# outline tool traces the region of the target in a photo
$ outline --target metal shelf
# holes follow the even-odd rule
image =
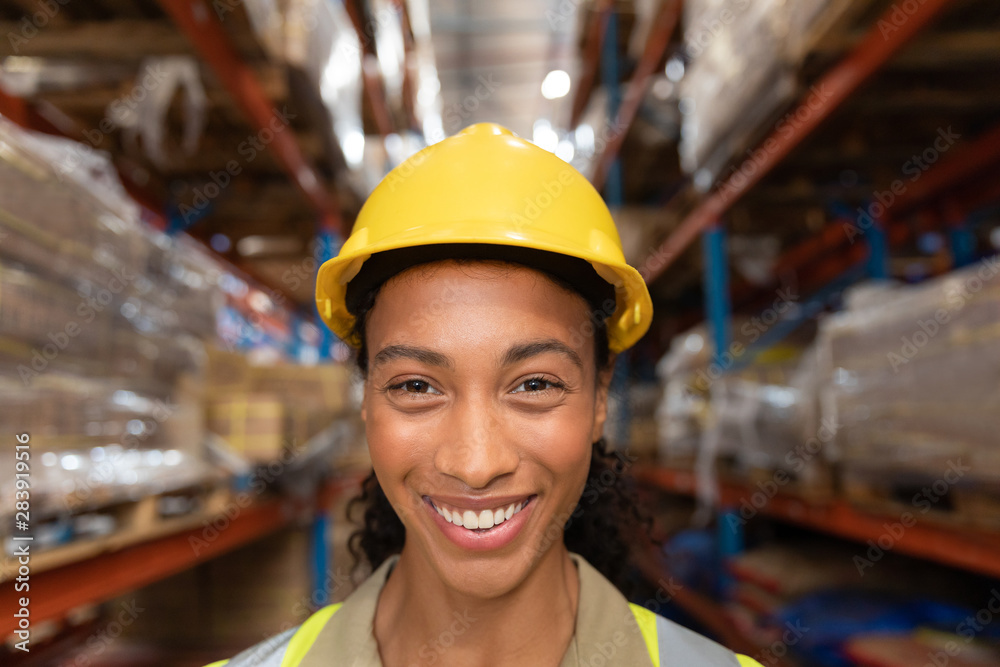
[[[752,657],[759,655],[768,648],[759,644],[739,631],[729,619],[723,607],[718,603],[701,593],[679,586],[672,594],[671,600],[705,628],[721,643],[733,651]],[[669,574],[660,564],[656,552],[651,549],[637,552],[634,556],[634,562],[643,576],[653,584]],[[773,667],[790,667],[789,661],[773,656],[769,664]]]
[[[286,498],[267,499],[239,509],[238,515],[228,521],[228,526],[214,533],[214,539],[207,539],[203,527],[193,528],[95,556],[30,575],[30,591],[17,593],[13,585],[4,586],[0,594],[0,607],[16,610],[18,597],[29,597],[32,623],[34,627],[46,620],[61,618],[77,607],[104,602],[128,591],[151,584],[257,540],[288,525],[298,517],[312,513],[316,506],[323,509],[337,496],[358,483],[355,477],[331,480],[306,502],[295,502]],[[0,636],[5,636],[17,629],[17,619],[9,614],[0,619]]]
[[[981,574],[1000,578],[1000,532],[989,532],[978,528],[938,524],[917,518],[915,524],[899,532],[889,533],[886,526],[900,521],[900,516],[863,511],[836,497],[827,502],[811,502],[798,497],[778,492],[756,511],[761,515],[821,532],[866,544],[892,534],[892,551]],[[636,470],[636,478],[642,482],[672,493],[695,495],[696,479],[690,471],[650,466]],[[750,485],[727,480],[719,480],[720,507],[738,510],[758,489]]]

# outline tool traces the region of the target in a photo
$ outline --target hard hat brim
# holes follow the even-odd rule
[[[467,244],[512,246],[522,248],[528,247],[564,256],[576,257],[589,263],[600,277],[614,287],[616,304],[614,311],[607,319],[609,347],[612,353],[618,353],[632,346],[648,329],[652,319],[652,304],[644,281],[638,271],[623,261],[611,263],[607,261],[608,247],[598,248],[604,255],[568,248],[557,242],[547,242],[539,237],[538,230],[533,230],[530,239],[512,230],[502,238],[484,239],[482,228],[473,223],[463,232],[452,227],[437,240],[427,238],[427,229],[417,228],[411,230],[413,238],[405,232],[380,244],[352,252],[346,248],[336,257],[327,261],[320,267],[317,277],[316,300],[320,316],[336,335],[349,345],[358,349],[362,343],[352,335],[355,318],[346,305],[347,284],[357,275],[366,261],[373,255],[380,252],[429,244]]]

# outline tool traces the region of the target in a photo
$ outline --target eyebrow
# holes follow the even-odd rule
[[[550,352],[556,353],[568,359],[583,373],[584,365],[579,355],[571,347],[556,339],[545,339],[537,341],[513,345],[504,354],[501,359],[501,366],[509,366],[534,356]]]
[[[557,339],[545,339],[512,345],[500,358],[500,367],[506,367],[538,355],[551,352],[563,356],[576,366],[580,371],[584,371],[584,364],[575,350]],[[455,365],[452,359],[446,355],[424,347],[399,344],[394,344],[383,348],[373,357],[372,366],[374,368],[395,359],[411,359],[428,365],[442,367],[454,370]]]
[[[454,369],[454,364],[450,357],[435,351],[423,347],[399,344],[394,344],[381,349],[373,358],[371,367],[375,368],[394,359],[412,359],[424,364]]]

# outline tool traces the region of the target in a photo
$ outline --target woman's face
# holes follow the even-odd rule
[[[478,262],[469,266],[446,261],[414,267],[385,283],[370,312],[366,332],[370,360],[362,410],[373,465],[381,486],[406,527],[406,553],[424,559],[448,587],[484,599],[502,595],[521,583],[552,547],[562,548],[562,528],[583,492],[593,444],[603,433],[609,372],[603,372],[597,383],[587,302],[533,270],[518,266]]]

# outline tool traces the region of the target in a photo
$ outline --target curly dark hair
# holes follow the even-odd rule
[[[638,537],[649,537],[652,521],[639,509],[633,478],[628,474],[629,460],[623,453],[612,451],[603,437],[592,444],[592,455],[586,484],[580,500],[564,527],[564,541],[567,548],[583,557],[622,591],[629,591],[630,544]],[[360,527],[350,535],[348,546],[358,568],[365,560],[375,569],[389,557],[402,551],[405,539],[405,528],[387,498],[373,470],[363,482],[361,492],[348,503],[348,515],[355,516],[357,507],[363,508]],[[608,369],[610,357],[605,319],[612,313],[597,305],[592,295],[586,295],[565,279],[538,266],[524,264],[542,273],[556,284],[585,298],[591,306],[595,369],[599,372]],[[356,316],[353,333],[361,344],[354,358],[361,377],[368,378],[368,352],[365,334],[367,319],[384,281],[355,297],[357,305],[352,310]],[[479,259],[453,258],[460,265],[483,261]],[[511,264],[508,260],[484,260],[492,263]]]

